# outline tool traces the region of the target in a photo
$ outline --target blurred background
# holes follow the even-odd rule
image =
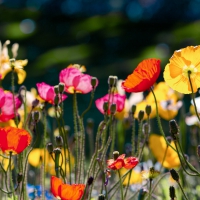
[[[96,90],[95,99],[103,96],[108,92],[107,80],[109,75],[116,75],[120,79],[124,79],[129,75],[141,60],[148,58],[157,58],[161,59],[162,69],[164,67],[175,50],[191,45],[196,45],[200,44],[200,0],[178,0],[174,1],[168,0],[0,0],[0,39],[3,44],[7,40],[11,40],[10,49],[13,43],[19,43],[18,59],[28,59],[28,64],[25,68],[27,73],[27,77],[24,83],[28,90],[32,87],[36,87],[37,82],[45,82],[51,85],[58,84],[58,75],[61,69],[65,68],[70,64],[80,64],[86,66],[88,75],[96,76],[99,80],[99,85]],[[79,105],[80,110],[84,110],[87,106],[90,98],[90,94],[78,96]],[[69,95],[68,99],[69,105],[65,105],[66,111],[66,122],[72,123],[71,114],[71,96]],[[93,104],[92,110],[92,117],[98,119],[103,119],[103,117]],[[3,82],[4,89],[9,89],[10,85],[10,77],[8,74]],[[162,72],[158,81],[163,81]]]

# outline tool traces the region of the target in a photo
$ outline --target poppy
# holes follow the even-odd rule
[[[200,61],[199,57],[200,51],[200,46],[189,46],[176,51],[175,51],[171,58],[170,57],[169,62],[166,66],[164,72],[164,78],[167,84],[173,89],[179,92],[184,94],[188,94],[192,93],[192,90],[189,79],[189,73],[193,89],[193,92],[196,93],[198,88],[200,87]]]
[[[65,90],[68,94],[69,93],[73,94],[74,92],[79,93],[85,94],[90,92],[94,89],[93,88],[91,84],[92,76],[91,76],[87,74],[83,74],[82,71],[85,71],[80,66],[76,64],[77,65],[70,65],[66,68],[60,71],[59,78],[60,82],[65,84]],[[98,84],[98,80],[97,82],[95,88]]]
[[[62,183],[62,180],[54,176],[52,176],[51,179],[51,191],[53,195],[57,198],[61,199],[62,200],[80,200],[84,192],[85,186],[84,184],[73,184],[71,185]]]
[[[27,146],[29,146],[31,140],[31,136],[26,130],[13,127],[3,127],[5,128],[0,128],[0,133],[1,137],[0,144],[0,149],[4,152],[10,154],[8,153],[12,152],[12,154],[18,154],[22,152]]]
[[[54,99],[56,95],[54,90],[54,86],[51,86],[43,82],[42,83],[38,83],[36,84],[38,91],[40,97],[44,100],[54,105]],[[65,100],[68,97],[64,94],[62,94],[62,99],[60,99],[60,102]]]
[[[159,135],[153,134],[151,134],[149,138],[149,147],[152,152],[157,160],[159,162],[164,164],[162,165],[166,168],[172,168],[179,167],[180,165],[180,161],[177,153],[169,146],[167,147],[166,141],[165,141],[164,137]],[[175,145],[173,141],[172,140],[171,144],[175,149]],[[166,154],[165,153],[166,149],[167,150]],[[165,156],[166,155],[165,158],[164,158],[164,154]],[[163,158],[164,160],[163,162]]]
[[[115,93],[117,94],[112,94],[114,95],[109,98],[109,94],[107,94],[103,97],[96,100],[95,103],[96,106],[99,111],[103,114],[105,114],[103,107],[103,106],[105,102],[109,102],[110,106],[112,104],[116,104],[116,112],[121,112],[124,108],[126,97],[126,95],[122,95]],[[110,114],[110,108],[108,108],[108,114]]]
[[[11,44],[10,43],[10,41],[8,39],[3,45],[2,47],[2,51],[0,51],[0,69],[1,79],[5,79],[4,78],[7,74],[13,70],[15,71],[18,77],[18,84],[22,84],[26,77],[26,73],[23,69],[23,67],[27,65],[28,61],[27,59],[23,60],[14,60],[12,64],[14,68],[12,69],[10,61],[10,58],[8,54],[8,50],[7,45]],[[13,58],[16,58],[17,54],[17,52],[19,47],[20,46],[16,43],[12,45],[12,48]],[[0,44],[0,50],[1,48],[1,42]]]
[[[109,166],[106,166],[110,169],[114,170],[118,170],[122,168],[123,167],[127,169],[131,169],[135,167],[139,162],[137,158],[133,157],[129,157],[125,158],[125,154],[123,154],[117,157],[119,158],[116,159],[111,159],[107,160],[107,165]]]
[[[142,92],[148,90],[156,81],[159,76],[161,69],[160,64],[160,60],[156,59],[146,59],[139,63],[139,64],[136,68],[131,75],[130,74],[124,82],[122,82],[122,86],[125,90],[127,92]]]

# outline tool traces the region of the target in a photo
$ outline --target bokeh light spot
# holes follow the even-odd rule
[[[32,33],[35,29],[35,22],[33,20],[29,19],[25,19],[21,21],[20,25],[20,29],[24,34],[28,34]]]
[[[130,20],[134,21],[138,21],[141,20],[143,13],[143,9],[140,4],[139,4],[136,2],[130,2],[127,6],[126,10],[127,16],[128,16]]]

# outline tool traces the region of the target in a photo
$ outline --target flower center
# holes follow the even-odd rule
[[[182,75],[187,78],[188,78],[188,75],[190,75],[190,78],[194,78],[195,77],[198,70],[197,69],[194,65],[189,65],[191,66],[184,66],[183,68]]]

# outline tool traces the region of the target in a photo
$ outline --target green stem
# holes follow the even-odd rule
[[[132,118],[133,116],[132,123],[132,135],[131,139],[132,147],[132,155],[135,155],[135,122],[134,113],[133,115]]]
[[[15,200],[15,193],[13,181],[12,176],[12,165],[11,161],[12,157],[12,152],[10,152],[9,155],[10,155],[9,158],[9,163],[10,177],[10,181],[11,189],[13,197],[14,200]]]
[[[188,199],[179,181],[177,181],[178,184],[186,200],[188,200]]]
[[[119,169],[118,171],[117,169],[120,183],[120,188],[121,196],[121,200],[124,200],[123,189],[123,187],[121,175]]]
[[[151,191],[152,183],[152,179],[150,177],[149,182],[149,191],[148,200],[151,200]]]
[[[141,141],[142,131],[142,125],[143,125],[142,121],[143,120],[139,121],[139,129],[138,134],[137,145],[137,149],[136,156],[139,156],[140,145]]]

